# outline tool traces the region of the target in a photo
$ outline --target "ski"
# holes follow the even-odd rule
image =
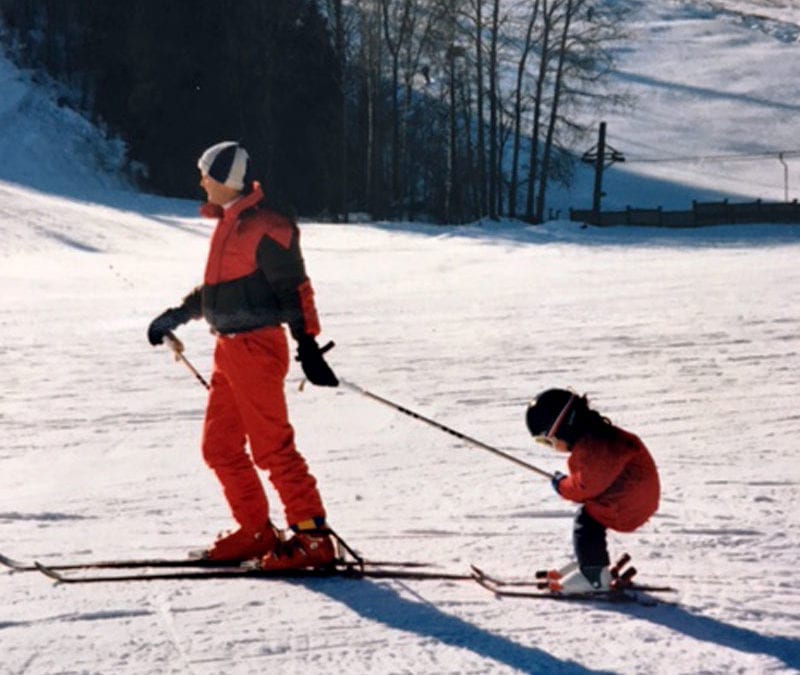
[[[566,594],[553,592],[545,590],[513,590],[494,586],[484,580],[476,578],[477,583],[491,592],[498,598],[505,598],[509,597],[516,598],[550,600],[569,602],[597,602],[620,603],[637,603],[650,606],[656,604],[660,601],[654,598],[646,599],[633,594],[627,590],[621,591],[599,591],[583,593],[572,593]]]
[[[164,558],[155,559],[121,559],[57,562],[48,565],[49,569],[62,570],[98,568],[142,568],[149,567],[154,568],[167,567],[171,568],[192,567],[238,567],[240,562],[226,562],[212,561],[201,558],[172,559]],[[39,571],[35,563],[16,560],[0,554],[0,563],[14,572],[26,572]]]
[[[46,567],[52,570],[65,571],[87,569],[125,569],[148,568],[240,568],[243,563],[236,561],[214,561],[199,557],[188,557],[190,558],[119,559],[88,561],[75,561],[47,563]],[[362,563],[367,567],[420,568],[432,567],[429,563],[406,561],[376,561],[366,560]],[[40,570],[35,563],[23,562],[0,554],[0,564],[15,572],[31,572]]]
[[[543,587],[540,579],[544,578],[543,574],[547,574],[547,571],[536,571],[536,580],[524,579],[507,579],[498,577],[490,574],[475,565],[471,565],[471,569],[476,580],[482,580],[497,587],[512,587],[517,586],[539,588],[539,589],[546,588],[546,583]]]
[[[0,564],[13,570],[23,570],[28,566],[24,563],[8,557],[4,555],[0,554]]]
[[[579,593],[561,593],[540,588],[537,581],[505,580],[488,574],[481,569],[471,565],[473,579],[481,586],[491,592],[497,597],[508,597],[534,599],[546,599],[560,601],[626,603],[635,603],[647,606],[652,606],[658,604],[672,604],[648,595],[650,593],[672,593],[678,591],[672,587],[643,584],[631,584],[621,588],[605,591],[594,591]]]
[[[319,569],[296,569],[277,571],[267,571],[247,566],[168,571],[145,571],[126,574],[95,574],[90,570],[77,574],[65,574],[63,569],[54,568],[37,562],[34,569],[60,583],[100,583],[169,580],[255,579],[289,580],[314,578],[373,579],[439,580],[463,581],[472,580],[474,576],[467,574],[459,574],[407,568],[369,567],[356,562],[339,563],[334,567]]]

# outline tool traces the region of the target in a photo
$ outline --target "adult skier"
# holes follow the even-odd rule
[[[186,296],[180,306],[166,310],[152,321],[148,329],[148,342],[157,346],[178,327],[192,319],[205,318],[217,338],[203,431],[202,448],[203,458],[219,479],[238,529],[219,538],[204,554],[213,561],[232,561],[260,558],[263,569],[278,569],[326,566],[334,561],[335,548],[326,525],[326,514],[315,480],[295,445],[284,393],[284,381],[289,365],[288,343],[282,324],[286,323],[297,345],[297,357],[308,380],[319,386],[338,386],[338,382],[315,339],[320,331],[313,290],[306,272],[300,246],[300,234],[294,218],[271,207],[259,183],[249,181],[249,154],[237,142],[227,141],[209,147],[199,159],[200,184],[208,196],[201,215],[217,220],[210,243],[203,284]],[[266,470],[284,506],[286,521],[295,535],[285,541],[270,521],[267,498],[255,467]]]
[[[556,472],[552,481],[554,490],[565,499],[581,504],[574,521],[573,540],[578,569],[561,581],[560,590],[567,592],[581,592],[610,589],[611,583],[610,563],[605,531],[631,532],[643,525],[658,509],[660,487],[657,469],[653,459],[645,446],[637,436],[611,424],[609,420],[590,408],[586,397],[564,389],[549,389],[539,394],[527,409],[526,420],[528,429],[537,441],[569,454],[568,461],[569,474]]]

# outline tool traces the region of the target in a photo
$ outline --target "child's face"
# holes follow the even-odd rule
[[[569,452],[569,445],[563,440],[553,436],[539,436],[534,438],[536,442],[546,445],[557,451],[564,452]]]

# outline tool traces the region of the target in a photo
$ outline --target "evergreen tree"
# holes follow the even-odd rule
[[[200,195],[194,163],[204,147],[228,139],[242,141],[254,159],[256,174],[264,177],[269,191],[292,201],[301,213],[314,213],[326,208],[335,196],[329,180],[334,166],[328,124],[336,117],[339,100],[331,33],[312,0],[248,0],[199,3],[188,0],[120,2],[0,0],[0,12],[18,46],[19,57],[76,86],[76,103],[96,121],[101,121],[128,142],[130,158],[147,167],[146,187],[167,195],[195,197]]]

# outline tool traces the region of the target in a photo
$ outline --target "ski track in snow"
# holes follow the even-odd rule
[[[195,671],[187,655],[186,651],[182,646],[182,637],[179,633],[175,623],[172,609],[169,600],[166,596],[160,596],[156,598],[156,605],[158,613],[171,639],[179,658],[179,672],[186,673],[194,675]]]

